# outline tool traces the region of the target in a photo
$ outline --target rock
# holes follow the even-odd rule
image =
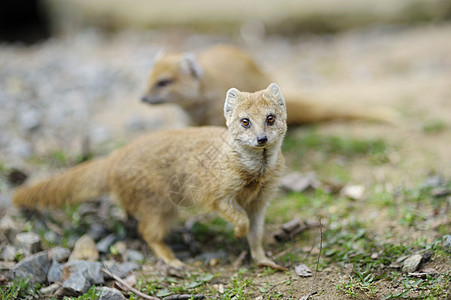
[[[416,254],[409,257],[405,260],[404,260],[402,268],[403,272],[409,273],[414,272],[417,270],[422,260],[422,255],[420,254]]]
[[[362,185],[349,185],[351,186],[346,186],[341,190],[341,194],[353,200],[361,200],[365,191],[365,187]]]
[[[71,253],[70,249],[58,246],[49,250],[49,258],[58,262],[62,262],[67,261]]]
[[[99,224],[95,223],[93,224],[92,224],[87,234],[92,237],[93,240],[96,241],[100,240],[102,237],[103,235],[104,237],[107,231],[105,227]]]
[[[55,260],[53,260],[48,272],[47,277],[48,282],[52,282],[50,283],[57,282],[62,282],[63,280],[63,265],[58,262]]]
[[[100,289],[101,291],[98,299],[101,300],[119,300],[126,299],[122,293],[118,290],[114,288],[104,287],[103,287]]]
[[[44,238],[46,242],[50,244],[54,244],[58,243],[59,238],[57,233],[49,230],[44,233]]]
[[[71,261],[63,265],[63,280],[67,280],[72,274],[79,273],[83,275],[91,284],[100,284],[104,282],[103,272],[101,271],[102,267],[102,263],[98,262],[86,261]]]
[[[60,285],[56,283],[52,284],[51,285],[40,289],[39,291],[42,295],[46,295],[48,296],[52,295],[59,289]]]
[[[16,263],[14,262],[0,261],[0,271],[9,270],[10,270],[15,267]]]
[[[39,235],[33,232],[26,232],[24,233],[20,233],[16,235],[15,241],[15,245],[18,250],[22,250],[25,255],[27,256],[31,254],[33,254],[41,250],[41,243]]]
[[[218,260],[224,260],[226,257],[226,252],[223,250],[218,250],[220,251],[212,252],[207,252],[196,256],[196,260],[201,260],[205,262],[205,264],[210,265],[210,262],[213,260],[217,261]]]
[[[127,251],[127,255],[128,261],[133,262],[139,263],[143,263],[145,259],[144,255],[140,252],[135,250],[128,249]]]
[[[80,295],[87,292],[92,284],[87,280],[87,278],[81,273],[78,272],[73,274],[63,282],[62,286],[64,290],[64,294],[71,295]]]
[[[128,260],[127,253],[127,247],[124,241],[118,241],[112,246],[120,257],[121,257],[122,261],[126,261]]]
[[[35,110],[27,110],[29,111],[22,112],[19,116],[19,125],[22,130],[28,132],[30,132],[38,128],[41,124],[41,122],[42,116],[40,112]]]
[[[47,277],[47,273],[50,267],[50,261],[47,252],[40,252],[26,258],[21,261],[13,267],[10,271],[10,275],[11,279],[20,278],[22,279],[29,278],[31,284],[33,284],[45,282]]]
[[[106,142],[111,139],[112,134],[111,133],[106,127],[98,126],[94,126],[96,127],[91,128],[89,132],[89,140],[95,145],[101,144]]]
[[[22,229],[21,226],[12,219],[9,215],[5,215],[5,216],[1,218],[0,223],[0,231],[4,233],[6,235],[11,238],[14,235],[19,231]]]
[[[304,264],[300,264],[296,266],[295,265],[295,270],[296,274],[302,277],[308,277],[312,276],[312,272],[310,268]]]
[[[74,248],[69,258],[69,261],[83,260],[90,261],[97,261],[99,257],[99,253],[97,249],[97,247],[94,241],[89,235],[86,234],[76,241]]]
[[[28,177],[29,176],[19,169],[13,168],[9,171],[8,176],[8,182],[13,185],[20,185],[25,182],[25,181]]]
[[[11,245],[7,245],[4,249],[1,255],[1,259],[5,261],[14,261],[16,260],[16,256],[17,252],[15,247]]]
[[[314,188],[318,188],[320,184],[318,180],[316,179],[316,175],[312,172],[305,174],[298,172],[293,172],[283,176],[280,180],[280,186],[285,189],[289,191],[302,192],[306,190],[311,187]]]
[[[106,269],[112,273],[113,274],[121,278],[122,278],[126,277],[129,273],[135,270],[139,270],[140,269],[140,265],[136,263],[132,262],[126,262],[118,264],[117,262],[113,261],[105,261],[103,263]]]
[[[449,253],[451,253],[451,235],[444,235],[443,238],[442,244],[443,242],[443,248]]]
[[[97,244],[97,250],[101,253],[105,253],[109,252],[109,249],[112,244],[118,240],[118,236],[112,233],[112,234],[107,235],[106,237],[100,240]]]
[[[16,156],[14,157],[28,158],[32,155],[33,151],[33,149],[30,143],[22,139],[18,138],[14,138],[10,140],[6,149],[6,152],[10,154]]]

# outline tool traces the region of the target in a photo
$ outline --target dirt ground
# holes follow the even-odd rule
[[[268,37],[249,42],[238,37],[197,35],[192,33],[168,32],[124,32],[98,39],[89,35],[50,41],[30,48],[12,45],[1,46],[0,61],[16,59],[24,70],[39,64],[43,51],[56,45],[61,48],[56,57],[71,56],[77,64],[88,65],[92,62],[125,71],[126,83],[118,83],[119,94],[111,87],[110,97],[100,99],[89,108],[89,123],[108,130],[111,143],[100,142],[96,154],[103,153],[150,130],[186,126],[187,120],[181,111],[173,107],[151,107],[139,102],[139,97],[144,88],[145,80],[152,63],[152,57],[161,47],[196,52],[214,43],[233,43],[241,46],[252,53],[264,70],[270,73],[282,87],[299,90],[313,101],[325,101],[338,106],[344,103],[354,103],[365,107],[390,106],[400,114],[396,124],[386,124],[355,122],[335,122],[290,129],[288,136],[297,138],[312,132],[320,136],[334,136],[360,140],[382,140],[389,146],[388,163],[375,163],[365,156],[348,157],[345,161],[327,157],[327,152],[317,151],[325,154],[319,160],[313,150],[308,151],[308,160],[295,163],[299,153],[291,148],[287,152],[287,171],[316,172],[321,180],[335,180],[334,169],[337,165],[346,172],[346,181],[352,184],[365,186],[367,199],[346,204],[352,209],[333,204],[315,211],[318,215],[308,213],[309,209],[296,211],[297,207],[289,213],[290,217],[315,220],[321,216],[327,223],[336,211],[349,210],[348,217],[354,221],[366,223],[368,232],[378,240],[384,240],[388,231],[393,232],[392,241],[407,245],[416,238],[423,238],[431,242],[440,236],[431,224],[436,220],[429,219],[431,207],[426,205],[413,212],[427,214],[426,220],[417,226],[404,226],[399,224],[399,217],[389,213],[390,207],[368,205],[368,201],[380,190],[393,192],[398,188],[415,189],[431,175],[440,174],[447,181],[451,180],[451,24],[426,24],[409,27],[378,27],[362,30],[354,30],[332,36]],[[285,262],[291,273],[275,272],[254,268],[246,261],[239,267],[231,266],[246,245],[238,243],[238,248],[228,254],[227,259],[213,266],[205,266],[194,261],[187,266],[186,273],[199,274],[205,271],[216,276],[199,291],[221,298],[220,286],[231,287],[232,278],[238,278],[248,296],[234,299],[298,299],[310,293],[313,277],[299,278],[294,271],[294,262]],[[347,263],[326,260],[323,253],[318,274],[314,281],[313,290],[318,291],[309,299],[381,299],[404,289],[402,283],[382,278],[375,283],[375,291],[368,293],[362,288],[356,288],[355,294],[336,287],[349,280],[351,272]],[[281,244],[272,240],[271,233],[278,229],[288,216],[270,216],[266,229],[268,249],[276,256],[290,248],[314,270],[320,237],[319,229],[311,230],[294,241]],[[58,145],[62,145],[63,152],[74,153],[82,148],[80,140],[85,126],[74,130],[70,145],[62,143],[52,133],[29,138],[38,156],[47,153]],[[56,168],[33,163],[25,158],[18,163],[35,177],[54,172]],[[434,268],[442,274],[450,274],[450,255],[430,260],[423,268]],[[146,263],[141,274],[149,280],[161,277],[161,270],[152,263]],[[437,218],[449,222],[451,213],[449,208]],[[6,161],[11,155],[2,152],[3,166],[11,167],[12,161]],[[141,128],[127,126],[131,120],[142,122]],[[11,193],[10,186],[0,190],[8,200]],[[69,127],[77,127],[78,121],[69,119]],[[208,250],[215,251],[215,243],[206,243]],[[419,292],[414,291],[407,297],[414,298],[419,297]],[[279,201],[285,201],[288,196],[281,192]],[[272,207],[277,211],[279,200],[275,200]],[[250,282],[243,286],[244,278],[250,278]],[[334,223],[329,221],[324,231]],[[84,94],[82,86],[79,96]],[[305,250],[315,246],[313,251]],[[449,224],[444,230],[449,232]]]

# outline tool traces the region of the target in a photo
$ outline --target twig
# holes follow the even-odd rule
[[[202,294],[196,294],[192,295],[188,294],[181,294],[177,295],[172,295],[164,298],[164,300],[182,300],[199,299],[203,299],[206,297]]]
[[[102,267],[102,271],[106,274],[125,287],[130,291],[142,298],[150,300],[162,300],[159,298],[147,295],[134,288],[128,284],[123,280],[119,277],[115,275],[109,271],[103,268]]]
[[[322,227],[321,218],[319,218],[320,237],[320,248],[317,259],[316,267],[314,276],[312,281],[309,295],[307,298],[307,300],[309,296],[316,294],[316,290],[314,293],[314,284],[316,280],[319,267],[319,263],[321,255],[322,249],[322,244],[323,236]]]
[[[248,251],[247,250],[243,250],[239,255],[235,261],[234,260],[233,267],[236,269],[237,268],[241,265],[243,261],[246,257],[248,253]]]

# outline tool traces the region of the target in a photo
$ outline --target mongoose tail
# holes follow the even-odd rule
[[[106,159],[99,159],[81,164],[61,174],[58,174],[48,179],[29,186],[20,187],[16,191],[13,200],[15,206],[26,208],[36,208],[41,209],[45,207],[62,207],[69,204],[73,204],[83,202],[108,193],[109,188],[106,174],[107,172],[107,166]]]
[[[400,117],[398,113],[391,108],[383,107],[365,107],[364,105],[348,104],[337,104],[333,105],[330,103],[313,102],[305,101],[305,99],[297,97],[293,94],[287,94],[286,98],[287,114],[287,123],[289,126],[341,120],[352,121],[369,121],[395,124]]]

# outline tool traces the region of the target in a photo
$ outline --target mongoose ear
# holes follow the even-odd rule
[[[203,69],[197,60],[195,55],[193,53],[188,52],[184,53],[183,53],[181,58],[179,62],[179,67],[182,74],[189,74],[196,78],[198,78],[202,77],[203,73]]]
[[[286,107],[285,101],[283,97],[282,93],[279,87],[276,83],[272,83],[266,88],[265,93],[265,95],[270,99],[276,102],[278,105]]]
[[[226,94],[226,98],[224,106],[224,115],[226,119],[228,119],[232,112],[234,108],[241,93],[238,89],[234,88],[232,88],[228,90]]]

